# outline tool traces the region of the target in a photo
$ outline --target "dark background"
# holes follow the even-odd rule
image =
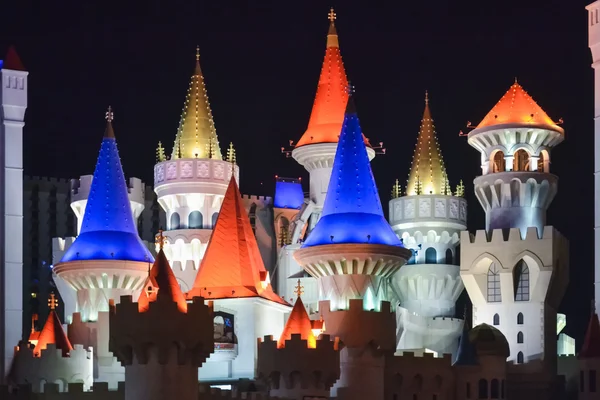
[[[115,113],[115,129],[126,175],[152,182],[156,143],[161,139],[170,154],[194,61],[195,46],[200,45],[202,67],[223,153],[231,140],[236,145],[241,172],[241,189],[245,194],[273,195],[275,175],[307,178],[307,172],[292,159],[280,154],[280,147],[300,138],[307,125],[325,49],[328,6],[335,5],[340,44],[348,77],[356,87],[356,102],[364,133],[375,143],[383,140],[388,155],[376,157],[372,164],[385,209],[394,180],[406,181],[423,109],[424,90],[429,90],[431,107],[452,187],[463,178],[469,202],[469,230],[484,228],[484,215],[472,192],[472,180],[480,171],[480,154],[458,135],[468,120],[478,123],[513,83],[515,77],[553,119],[564,118],[566,141],[553,151],[551,170],[561,178],[558,194],[549,211],[548,221],[570,239],[571,283],[560,311],[568,314],[567,332],[581,343],[589,315],[593,289],[593,74],[587,42],[587,0],[529,0],[493,2],[477,0],[408,2],[404,1],[199,1],[183,0],[34,2],[27,0],[1,1],[0,54],[14,43],[29,73],[29,99],[24,140],[25,174],[69,178],[92,173],[103,133],[105,108],[111,103]]]

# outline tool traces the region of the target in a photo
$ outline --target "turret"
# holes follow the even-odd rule
[[[237,166],[232,169],[229,161],[223,160],[208,98],[203,74],[200,67],[200,56],[197,48],[195,69],[191,79],[170,159],[166,159],[164,151],[160,152],[158,163],[154,166],[154,187],[159,203],[166,213],[167,226],[164,235],[167,239],[164,251],[171,264],[184,292],[190,290],[219,213],[225,192],[232,175],[239,179],[239,170]]]
[[[125,368],[125,400],[162,400],[168,398],[175,398],[185,400],[198,400],[198,369],[213,350],[212,319],[212,312],[201,297],[194,298],[190,304],[186,303],[162,248],[164,241],[160,240],[160,249],[138,303],[132,303],[132,296],[122,296],[120,304],[112,307],[110,315],[110,336],[109,347]]]
[[[592,305],[592,312],[585,336],[584,342],[577,357],[579,366],[579,400],[595,400],[600,399],[600,391],[598,388],[598,372],[600,369],[600,323],[594,307]]]
[[[400,196],[399,188],[389,204],[390,224],[405,246],[411,249],[412,255],[408,262],[392,279],[393,287],[400,303],[398,310],[398,350],[404,350],[428,348],[439,353],[454,353],[462,322],[458,319],[453,319],[456,301],[464,288],[459,271],[459,233],[466,228],[466,199],[452,192],[438,142],[429,104],[429,96],[425,93],[425,106],[412,163],[407,183],[405,196]]]
[[[341,376],[332,390],[332,396],[341,395],[348,399],[383,398],[383,351],[393,352],[395,348],[395,318],[388,301],[391,295],[388,285],[389,280],[412,254],[404,247],[384,218],[366,147],[352,98],[348,103],[321,218],[300,249],[295,252],[294,257],[307,272],[317,279],[320,300],[319,312],[323,317],[327,334],[340,338],[345,346],[340,353],[341,361]]]
[[[284,398],[301,400],[307,398],[328,398],[331,387],[339,377],[340,371],[340,361],[337,340],[332,341],[329,335],[322,335],[316,340],[313,330],[313,323],[310,319],[301,298],[303,288],[299,280],[296,290],[298,296],[282,334],[277,341],[273,340],[273,336],[265,336],[263,341],[259,340],[258,349],[258,376],[267,384],[270,395]]]
[[[3,382],[12,362],[13,348],[22,336],[23,238],[23,132],[25,114],[28,104],[28,75],[15,49],[11,46],[4,60],[0,60],[0,97],[1,101],[0,124],[0,143],[3,150],[0,154],[0,165],[2,177],[0,188],[0,194],[4,205],[0,214],[0,231],[4,232],[0,253],[0,275],[4,278],[0,279],[0,291],[3,295],[0,301],[0,382]]]

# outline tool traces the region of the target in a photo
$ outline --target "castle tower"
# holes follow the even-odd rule
[[[531,368],[537,366],[552,371],[556,371],[556,354],[557,310],[568,284],[568,242],[559,232],[550,226],[545,226],[547,208],[557,191],[557,177],[550,173],[550,150],[563,140],[563,130],[552,121],[516,81],[509,90],[469,136],[469,143],[481,152],[483,174],[474,180],[476,194],[486,214],[486,231],[478,231],[475,236],[461,232],[461,276],[473,305],[473,325],[485,323],[494,326],[504,334],[510,346],[509,360],[519,364],[538,360]]]
[[[197,48],[195,69],[191,79],[172,153],[170,158],[161,157],[154,168],[154,187],[159,203],[166,213],[167,226],[164,234],[167,239],[164,251],[184,292],[190,290],[219,213],[225,192],[232,175],[232,169],[228,162],[223,160],[209,103],[203,75],[200,66],[199,50]],[[239,170],[237,165],[234,169],[234,175],[238,178]]]
[[[331,341],[329,335],[321,335],[317,341],[313,332],[313,323],[310,319],[301,298],[303,288],[299,279],[296,291],[298,296],[284,329],[278,341],[273,340],[273,336],[265,336],[264,341],[259,341],[258,354],[258,377],[267,383],[270,396],[301,400],[307,398],[328,398],[331,387],[339,377],[340,371],[340,361],[337,341]]]
[[[598,390],[598,372],[600,369],[600,322],[594,308],[592,308],[593,311],[591,315],[583,345],[577,357],[579,366],[579,400],[595,400],[600,399],[600,390]]]
[[[457,340],[463,323],[459,320],[445,317],[454,317],[456,301],[464,288],[460,275],[458,260],[459,233],[466,229],[466,199],[452,193],[437,138],[429,106],[429,100],[426,92],[425,107],[408,181],[406,195],[394,198],[389,203],[390,224],[405,246],[411,249],[413,255],[405,266],[392,277],[392,284],[400,302],[397,312],[398,324],[398,350],[429,348],[439,353],[455,353]]]
[[[120,304],[112,307],[110,315],[110,338],[109,347],[125,368],[125,400],[161,400],[169,398],[188,400],[198,400],[198,369],[213,350],[212,314],[210,308],[204,304],[204,299],[196,297],[191,303],[187,304],[162,248],[164,241],[159,240],[160,249],[157,258],[150,272],[145,289],[140,296],[139,303],[132,303],[132,296],[122,296]],[[162,239],[162,232],[158,238]]]
[[[380,352],[386,350],[393,352],[395,348],[395,318],[390,308],[388,281],[412,254],[404,248],[384,217],[358,118],[351,98],[348,104],[321,218],[301,248],[295,252],[294,257],[317,281],[320,299],[319,312],[323,318],[327,334],[341,339],[345,346],[340,353],[341,363],[341,376],[332,390],[332,395],[350,399],[383,398],[383,370],[384,358]]]
[[[593,61],[592,66],[594,70],[594,92],[595,96],[594,119],[595,165],[594,169],[595,181],[595,221],[594,225],[595,229],[595,249],[600,249],[600,66],[600,1],[596,1],[586,7],[588,11],[588,39]],[[600,309],[600,251],[595,251],[595,288],[596,310]]]
[[[0,324],[0,382],[3,382],[12,362],[14,345],[22,338],[22,308],[23,296],[22,291],[23,257],[23,132],[25,112],[27,108],[27,80],[28,74],[15,50],[11,46],[4,61],[0,60],[0,74],[1,78],[0,93],[2,109],[0,115],[0,134],[4,151],[0,152],[0,163],[2,167],[1,191],[0,196],[4,199],[0,216],[0,239],[1,243],[0,256]]]
[[[60,382],[58,391],[67,391],[66,383],[82,382],[85,390],[89,390],[93,382],[93,352],[91,348],[85,350],[82,345],[72,345],[64,331],[60,320],[55,310],[58,303],[55,295],[51,293],[49,301],[50,312],[35,344],[21,341],[15,349],[15,360],[11,374],[11,380],[16,384],[31,384],[33,392],[43,392],[45,383],[51,383]]]
[[[290,311],[289,305],[274,292],[271,286],[269,274],[264,266],[252,228],[235,179],[231,178],[209,244],[199,269],[191,291],[187,293],[188,299],[198,296],[212,300],[214,305],[215,352],[207,362],[207,367],[200,370],[200,379],[209,381],[244,378],[254,379],[256,364],[256,339],[275,332],[280,332],[284,324],[284,315]]]

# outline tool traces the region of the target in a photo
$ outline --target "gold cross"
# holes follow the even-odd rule
[[[331,7],[329,12],[328,14],[328,18],[332,24],[335,21],[336,17],[336,13],[334,11],[333,7]]]
[[[298,282],[296,287],[294,291],[295,294],[299,297],[304,293],[303,289],[305,288],[301,285],[301,281],[302,280],[298,279]]]
[[[105,114],[105,118],[108,122],[112,122],[114,118],[113,111],[112,113],[112,108],[109,104],[108,110]]]
[[[58,300],[53,292],[52,292],[48,300],[48,305],[52,311],[53,310],[58,306]]]
[[[159,248],[162,250],[166,241],[166,237],[163,236],[163,229],[159,230],[159,233],[155,241],[155,244],[159,245]]]

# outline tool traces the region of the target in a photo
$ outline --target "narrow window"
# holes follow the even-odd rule
[[[488,271],[487,278],[487,302],[501,302],[502,300],[501,296],[500,277],[499,273],[500,271],[499,267],[494,263],[492,263]]]
[[[180,217],[178,213],[176,212],[175,211],[172,215],[171,213],[169,230],[175,230],[180,228]]]
[[[584,392],[585,388],[584,378],[585,376],[584,371],[580,371],[580,392]]]
[[[487,380],[483,379],[480,379],[479,382],[478,389],[479,395],[479,399],[487,399],[488,397],[488,384]]]
[[[595,393],[597,389],[596,388],[596,370],[589,370],[589,376],[588,381],[589,379],[588,385],[590,394],[591,393]]]
[[[518,313],[517,318],[517,324],[519,325],[523,325],[524,318],[522,313]]]
[[[425,255],[427,265],[428,264],[436,264],[437,262],[437,252],[435,248],[430,247],[430,248],[427,249]]]
[[[520,364],[524,363],[524,357],[522,352],[518,352],[517,357],[517,363]]]
[[[449,265],[453,265],[453,256],[452,251],[451,249],[447,249],[446,252],[446,259],[445,263]]]
[[[494,154],[493,159],[493,163],[492,172],[496,173],[499,172],[504,172],[505,170],[505,161],[504,154],[502,151],[498,151]]]
[[[500,318],[498,314],[494,314],[493,319],[493,325],[496,326],[500,325]]]
[[[504,399],[505,397],[505,382],[504,378],[501,382],[501,398]]]
[[[203,227],[203,219],[202,215],[199,210],[198,212],[197,210],[190,213],[188,219],[188,228],[191,229],[202,229]]]
[[[524,260],[520,260],[515,267],[513,271],[513,281],[514,285],[515,301],[529,301],[529,270],[527,265]]]
[[[500,390],[499,389],[499,381],[496,379],[491,380],[490,389],[491,398],[494,399],[498,399]]]
[[[517,337],[517,343],[521,344],[524,343],[524,337],[523,332],[518,332]]]
[[[469,399],[471,398],[471,387],[470,383],[466,383],[466,398]]]

